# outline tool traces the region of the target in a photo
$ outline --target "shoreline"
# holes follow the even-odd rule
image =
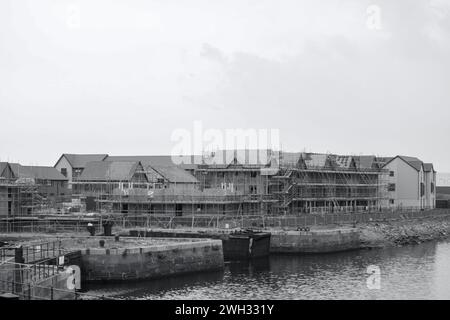
[[[419,218],[411,220],[403,220],[376,222],[365,223],[356,225],[359,231],[360,237],[360,249],[379,248],[397,246],[414,245],[430,241],[435,241],[447,239],[450,235],[450,215],[440,216]]]

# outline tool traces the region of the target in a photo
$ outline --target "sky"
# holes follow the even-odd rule
[[[450,132],[450,0],[393,0],[379,1],[351,0],[226,0],[177,0],[1,0],[0,6],[0,160],[33,165],[53,165],[62,153],[105,153],[113,155],[137,155],[170,154],[176,144],[172,135],[180,130],[191,132],[197,122],[206,130],[261,129],[278,130],[281,147],[284,151],[330,152],[339,154],[410,155],[434,164],[437,171],[450,173],[450,149],[447,142]]]

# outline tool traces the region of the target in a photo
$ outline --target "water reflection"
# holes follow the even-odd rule
[[[90,286],[89,291],[96,294],[106,294],[123,298],[138,299],[450,299],[450,242],[442,242],[395,248],[358,251],[320,255],[274,255],[269,258],[245,263],[237,262],[227,263],[224,272],[211,272],[199,274],[192,274],[157,280],[133,283],[102,286]],[[379,290],[370,290],[365,282],[369,276],[366,272],[369,265],[379,266],[381,271],[381,286]]]

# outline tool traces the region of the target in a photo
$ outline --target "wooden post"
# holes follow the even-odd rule
[[[50,290],[51,301],[52,299],[53,301],[54,295],[53,285]]]

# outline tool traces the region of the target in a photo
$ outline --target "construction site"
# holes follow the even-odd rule
[[[9,217],[29,215],[35,212],[39,209],[42,202],[41,196],[38,194],[36,185],[28,182],[12,182],[4,179],[0,179],[0,217],[4,218]]]
[[[375,156],[342,156],[327,154],[297,153],[281,153],[275,157],[268,158],[265,163],[249,163],[248,159],[237,156],[228,164],[208,163],[204,160],[195,166],[190,165],[188,170],[183,169],[183,165],[154,166],[149,159],[129,158],[125,157],[119,161],[106,161],[88,164],[84,172],[72,182],[72,198],[86,203],[86,211],[125,214],[145,214],[169,216],[215,215],[237,216],[260,215],[297,215],[315,213],[374,212],[381,209],[388,199],[387,190],[387,179],[389,172],[382,168],[382,163]]]

